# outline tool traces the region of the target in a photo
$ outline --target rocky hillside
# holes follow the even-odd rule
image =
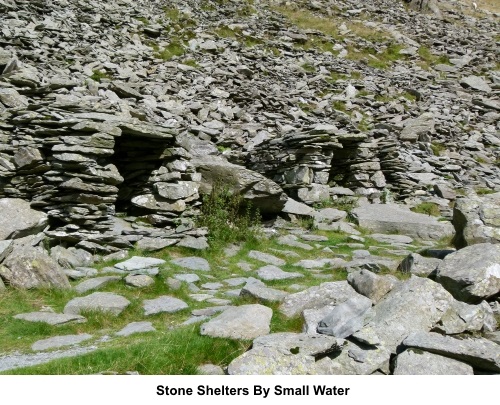
[[[5,356],[0,358],[0,371],[40,363],[30,352],[59,347],[58,324],[65,324],[69,345],[92,339],[94,345],[62,353],[62,357],[108,348],[105,340],[118,331],[118,345],[128,345],[123,327],[154,333],[169,324],[196,325],[189,333],[202,344],[219,338],[254,343],[220,357],[207,357],[181,372],[193,372],[204,360],[224,367],[226,373],[332,374],[413,373],[498,373],[500,369],[497,322],[500,311],[500,119],[499,10],[495,2],[373,0],[309,1],[240,0],[108,1],[0,1],[0,298],[3,302]],[[257,208],[265,223],[258,236],[251,231],[227,251],[215,247],[214,211],[207,211],[208,200],[216,205],[221,187],[242,198],[242,207]],[[106,329],[94,311],[117,315],[111,331]],[[33,333],[18,347],[14,339],[25,327]],[[48,322],[48,328],[30,329],[25,322]],[[261,356],[275,360],[265,370],[259,368]],[[298,356],[283,355],[283,349],[304,348]],[[57,287],[61,295],[46,295],[44,287]],[[456,337],[467,337],[471,347],[459,346]],[[164,369],[145,368],[142,372],[168,372]],[[24,352],[20,358],[9,353],[16,348]],[[109,364],[91,370],[108,370]]]

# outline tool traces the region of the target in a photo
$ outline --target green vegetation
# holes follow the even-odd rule
[[[431,142],[430,148],[435,156],[441,156],[442,152],[446,150],[446,146],[440,143],[436,142]]]
[[[209,363],[226,366],[236,357],[245,352],[250,347],[250,342],[238,341],[200,336],[197,332],[197,326],[190,326],[174,330],[142,334],[131,342],[124,343],[131,338],[122,338],[117,341],[114,346],[104,348],[88,354],[74,358],[66,358],[53,361],[47,364],[14,370],[5,374],[93,374],[101,372],[115,372],[123,374],[128,371],[136,371],[142,374],[162,375],[167,374],[196,374],[196,367],[202,364]]]
[[[475,190],[478,195],[484,195],[491,194],[495,193],[495,191],[491,189],[487,188],[479,188]]]
[[[420,60],[417,64],[424,69],[427,70],[432,66],[439,64],[450,64],[449,59],[446,55],[436,55],[432,53],[431,49],[425,46],[421,46],[418,50],[418,53]]]
[[[440,217],[440,212],[439,205],[436,204],[431,202],[423,202],[418,205],[410,209],[414,212],[424,214],[431,216]]]
[[[175,41],[173,41],[167,46],[158,52],[158,57],[164,60],[170,60],[174,58],[175,57],[179,57],[185,54],[185,50],[184,46],[181,42]]]
[[[111,75],[103,69],[101,70],[96,70],[98,69],[94,70],[93,69],[93,74],[89,77],[93,80],[97,82],[101,82],[102,79],[111,79]]]
[[[208,238],[211,249],[218,251],[229,243],[247,241],[257,240],[259,236],[259,229],[260,217],[258,211],[254,209],[250,204],[245,204],[242,196],[231,192],[228,188],[222,185],[222,182],[216,182],[212,187],[211,193],[204,196],[201,210],[201,214],[198,221],[199,226],[208,228]]]

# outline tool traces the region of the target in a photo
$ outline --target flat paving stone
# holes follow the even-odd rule
[[[76,291],[81,294],[85,293],[89,291],[102,288],[108,285],[109,283],[122,280],[120,276],[105,276],[103,277],[99,277],[86,280],[82,282],[75,286]]]
[[[244,277],[238,277],[236,278],[226,279],[222,281],[232,287],[233,287],[244,284],[247,282],[248,278]]]
[[[287,264],[286,263],[286,261],[273,255],[253,250],[248,253],[248,257],[268,264],[278,266]]]
[[[286,235],[279,237],[277,240],[278,244],[303,249],[308,251],[313,250],[312,246],[306,243],[301,242],[297,240],[297,236],[293,235]]]
[[[125,279],[125,283],[129,286],[137,288],[144,288],[153,285],[154,283],[155,282],[153,278],[147,275],[128,275]]]
[[[171,260],[171,263],[180,267],[189,269],[190,270],[206,271],[210,271],[210,266],[207,260],[199,257],[193,256],[195,257],[184,257]]]
[[[188,283],[192,283],[196,282],[200,280],[200,278],[198,275],[194,274],[176,274],[178,275],[174,275],[174,278],[180,281],[183,281]]]
[[[276,266],[272,265],[268,265],[258,269],[257,272],[258,277],[266,281],[291,279],[303,277],[303,274],[295,272],[286,272]]]
[[[70,323],[81,323],[86,322],[86,318],[80,315],[66,314],[57,313],[49,312],[33,312],[29,313],[24,313],[13,316],[16,319],[24,320],[30,322],[41,322],[46,323],[50,325],[62,325]]]
[[[215,290],[219,289],[223,287],[223,284],[218,282],[209,282],[201,285],[202,288],[211,290]]]
[[[272,309],[268,307],[258,304],[244,305],[236,307],[231,307],[215,318],[202,325],[199,332],[203,335],[233,339],[243,339],[247,340],[256,338],[256,337],[268,334],[270,331],[270,324],[272,316]]]
[[[168,313],[174,313],[182,310],[188,308],[188,304],[181,300],[177,298],[169,296],[161,296],[155,299],[147,300],[143,300],[143,307],[146,315],[152,315],[165,312]]]
[[[75,345],[92,338],[92,335],[88,334],[77,334],[79,335],[74,335],[56,336],[49,338],[37,341],[31,346],[32,350],[36,351],[40,351],[67,346]]]
[[[93,311],[106,312],[115,315],[119,315],[131,303],[125,298],[116,294],[108,292],[96,292],[84,297],[78,297],[73,299],[67,303],[63,311],[66,314],[75,314],[79,315],[82,311]]]
[[[165,260],[154,258],[147,257],[133,256],[133,257],[123,262],[115,264],[115,267],[121,270],[130,271],[145,269],[149,268],[156,267],[165,263]]]
[[[123,329],[116,333],[117,336],[128,336],[137,333],[143,333],[147,332],[156,331],[151,322],[143,321],[141,322],[134,322],[130,323],[123,328]]]
[[[214,297],[210,294],[190,294],[189,297],[194,300],[200,302],[202,302],[207,300]]]

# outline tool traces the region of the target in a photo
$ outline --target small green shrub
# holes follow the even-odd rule
[[[109,79],[112,77],[105,71],[95,69],[97,70],[93,70],[93,74],[89,77],[93,80],[97,82],[101,82],[102,79]]]
[[[430,147],[432,151],[435,156],[441,156],[441,152],[445,151],[447,147],[442,144],[436,142],[432,142],[430,146]]]
[[[259,232],[260,216],[258,210],[254,209],[250,204],[245,202],[242,196],[231,192],[227,186],[223,186],[221,182],[216,182],[212,187],[211,193],[204,196],[200,215],[198,221],[198,226],[204,227],[208,227],[208,238],[211,249],[218,250],[230,243],[255,240],[259,238],[260,230]]]

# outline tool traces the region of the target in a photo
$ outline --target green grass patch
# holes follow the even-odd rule
[[[440,212],[439,205],[431,202],[423,202],[412,208],[411,207],[411,211],[418,213],[425,214],[431,216],[439,217],[441,216]]]
[[[74,358],[57,359],[46,364],[9,371],[3,374],[36,374],[43,375],[94,374],[104,372],[115,372],[122,374],[128,371],[135,371],[145,375],[191,375],[196,374],[196,367],[202,364],[211,363],[225,367],[235,358],[245,352],[250,347],[250,342],[214,338],[198,335],[198,326],[191,326],[169,331],[151,333],[135,338],[135,342],[130,344],[123,340],[116,342],[114,347],[106,347],[85,355]]]
[[[89,77],[93,80],[97,82],[101,82],[102,79],[111,79],[112,77],[109,73],[104,70],[96,70],[98,69],[94,70],[91,76]]]
[[[446,146],[440,143],[436,142],[431,142],[430,148],[435,156],[441,156],[443,151],[447,150],[446,149]]]

